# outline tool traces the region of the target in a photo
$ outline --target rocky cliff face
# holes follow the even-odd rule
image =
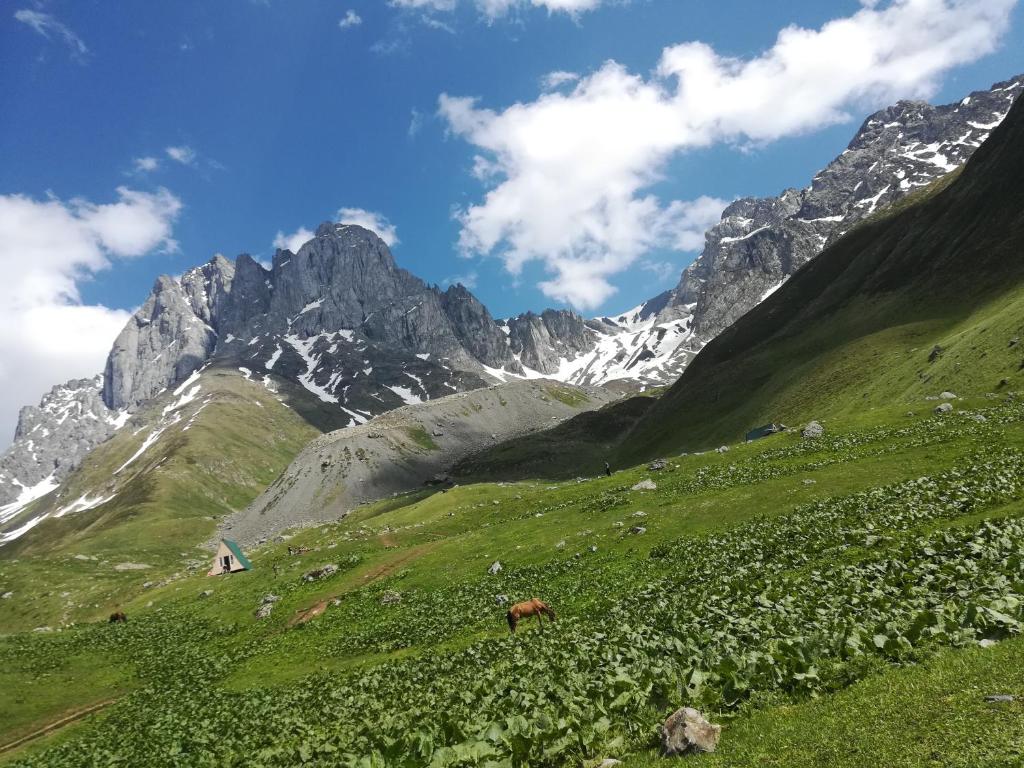
[[[398,267],[385,243],[374,233],[357,226],[325,223],[297,253],[278,250],[269,271],[244,254],[233,264],[220,256],[182,276],[180,283],[165,277],[158,279],[151,296],[120,335],[108,359],[104,397],[110,408],[135,407],[183,380],[208,360],[234,365],[261,378],[295,384],[337,413],[340,421],[325,426],[356,425],[386,410],[491,383],[488,369],[503,369],[522,376],[521,355],[531,364],[543,366],[547,347],[557,345],[573,356],[594,343],[581,318],[565,312],[544,313],[539,324],[522,321],[514,334],[494,320],[484,306],[460,284],[443,292]],[[555,336],[572,331],[574,335],[565,343]]]
[[[103,400],[110,409],[135,408],[171,385],[186,378],[207,359],[215,347],[217,333],[193,309],[194,295],[189,295],[183,285],[167,276],[158,278],[148,299],[130,320],[116,340],[107,360],[104,378]]]
[[[721,222],[707,233],[704,252],[684,273],[662,315],[667,319],[692,304],[692,327],[699,340],[708,341],[764,299],[798,269],[852,227],[876,211],[961,166],[1005,116],[1024,86],[1024,77],[1018,77],[949,105],[933,106],[923,102],[904,101],[873,114],[863,124],[845,151],[815,177],[810,186],[802,190],[787,190],[775,198],[738,200],[724,211]]]
[[[109,410],[102,399],[103,379],[99,376],[92,379],[73,380],[55,387],[43,397],[38,406],[28,406],[21,409],[14,442],[0,457],[0,523],[12,516],[31,500],[53,489],[79,464],[92,448],[105,440],[127,420],[127,412],[117,412]]]

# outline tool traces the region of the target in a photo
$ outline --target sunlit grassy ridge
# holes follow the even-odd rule
[[[767,422],[841,417],[871,406],[900,402],[910,405],[945,388],[973,394],[1020,387],[1024,374],[1019,340],[1024,329],[1024,189],[1019,181],[1024,172],[1024,110],[1019,103],[962,169],[855,227],[800,269],[780,289],[709,343],[665,395],[645,414],[619,451],[620,462],[629,463],[660,453],[711,446],[740,438],[750,427]]]

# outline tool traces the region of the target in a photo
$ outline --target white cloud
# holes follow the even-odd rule
[[[679,271],[678,267],[673,263],[665,261],[657,261],[645,259],[639,262],[640,268],[655,275],[659,282],[665,282],[674,277],[678,277]]]
[[[101,371],[110,346],[128,318],[128,312],[99,305],[83,305],[77,285],[110,266],[112,257],[137,257],[161,248],[173,247],[172,226],[182,207],[180,200],[164,188],[149,194],[120,186],[116,203],[96,204],[79,198],[66,202],[53,198],[38,200],[22,195],[0,195],[0,263],[5,277],[0,286],[0,390],[5,394],[0,414],[0,444],[12,436],[19,405],[34,403],[51,387],[70,378],[91,376]]]
[[[681,249],[700,246],[695,228],[720,201],[662,202],[648,191],[678,153],[723,142],[748,145],[806,132],[849,119],[850,113],[902,98],[931,96],[944,72],[992,52],[1009,23],[1008,15],[1016,0],[895,0],[889,3],[865,2],[858,12],[813,30],[790,26],[781,31],[772,47],[757,57],[743,60],[721,56],[702,42],[685,43],[664,49],[656,72],[646,79],[611,61],[578,82],[571,91],[544,93],[535,101],[496,111],[480,108],[474,99],[440,96],[439,112],[452,131],[478,148],[472,172],[489,187],[482,201],[459,212],[461,247],[466,254],[498,252],[510,272],[517,275],[527,261],[540,260],[553,275],[539,287],[548,295],[586,309],[599,305],[615,291],[607,278],[625,269],[649,249],[669,243]]]
[[[706,231],[719,222],[723,211],[730,201],[708,196],[701,196],[691,201],[673,201],[665,207],[656,223],[656,239],[671,248],[680,251],[698,251],[703,247]]]
[[[541,85],[543,90],[553,90],[568,83],[578,81],[580,77],[577,73],[559,70],[548,73],[541,78]]]
[[[412,138],[416,137],[422,128],[423,116],[417,109],[413,108],[410,115],[410,122],[407,131],[408,137]]]
[[[606,0],[465,0],[474,4],[480,13],[492,21],[513,11],[528,7],[541,8],[551,13],[562,12],[575,16],[583,12],[593,10],[603,4]],[[457,0],[391,0],[391,5],[404,8],[442,12],[454,11],[458,4]]]
[[[191,165],[197,160],[197,154],[194,149],[186,145],[180,146],[168,146],[165,150],[166,154],[173,160],[184,165]]]
[[[147,173],[156,170],[159,166],[159,162],[158,158],[150,156],[145,156],[143,157],[135,158],[133,161],[134,171],[137,173]]]
[[[374,232],[390,247],[399,243],[395,226],[383,215],[363,209],[343,207],[336,213],[336,220],[342,224],[349,224],[361,226]],[[300,227],[294,232],[288,235],[282,231],[278,231],[273,242],[273,248],[287,249],[295,253],[307,242],[315,237],[315,233],[304,227]]]
[[[391,248],[400,242],[397,236],[396,227],[382,214],[359,208],[353,208],[341,207],[337,213],[337,220],[343,224],[352,224],[361,226],[374,232]]]
[[[445,285],[451,285],[460,284],[470,290],[476,289],[478,281],[478,274],[476,271],[460,275],[454,275],[446,278],[441,282]]]
[[[456,34],[455,28],[451,25],[439,19],[429,15],[425,14],[421,18],[421,22],[426,26],[430,28],[446,32],[450,34]]]
[[[455,9],[456,5],[456,0],[390,0],[390,4],[396,7],[414,9],[418,10],[423,9],[435,11],[451,11]]]
[[[360,15],[350,8],[339,21],[339,28],[346,29],[362,24],[363,20]]]
[[[56,34],[69,48],[74,56],[81,58],[88,54],[89,50],[84,42],[74,31],[50,14],[39,11],[27,9],[22,9],[14,12],[14,18],[30,27],[45,38],[50,39],[51,34]]]
[[[280,249],[285,249],[289,250],[293,253],[297,253],[301,246],[316,236],[314,232],[304,227],[301,227],[293,233],[287,235],[279,230],[273,242],[273,247]]]

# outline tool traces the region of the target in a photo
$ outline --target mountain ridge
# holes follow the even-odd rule
[[[213,359],[245,368],[281,390],[288,403],[321,432],[362,422],[393,407],[517,378],[549,378],[587,386],[620,382],[639,389],[673,383],[710,339],[777,289],[800,267],[862,219],[963,163],[1000,120],[1024,86],[1020,75],[951,104],[934,107],[923,102],[902,102],[867,116],[847,148],[803,190],[787,190],[776,198],[735,200],[723,213],[722,221],[708,232],[704,252],[682,275],[677,287],[619,315],[587,319],[569,310],[549,310],[496,320],[470,291],[457,283],[442,292],[398,266],[386,245],[370,231],[326,221],[297,253],[279,249],[268,271],[246,253],[231,261],[219,255],[175,279],[163,275],[112,346],[96,400],[96,383],[69,383],[96,418],[78,428],[72,457],[58,460],[62,438],[40,449],[39,439],[25,438],[30,428],[63,435],[56,411],[47,424],[27,422],[0,460],[0,517],[7,518],[61,481],[90,449],[110,436],[109,427]]]
[[[636,458],[674,450],[700,448],[736,438],[759,423],[876,407],[903,398],[909,402],[950,389],[954,394],[1014,397],[1015,387],[1024,384],[1018,343],[1024,326],[1024,263],[1020,258],[1020,243],[1024,241],[1024,196],[1018,182],[1024,171],[1024,105],[1018,101],[960,172],[947,175],[902,204],[893,205],[861,223],[803,267],[772,298],[756,307],[709,343],[693,365],[636,424],[619,453]]]

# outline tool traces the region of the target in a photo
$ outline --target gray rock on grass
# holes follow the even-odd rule
[[[814,439],[823,436],[825,431],[823,426],[817,421],[811,421],[802,428],[801,432],[801,436],[806,439]]]
[[[665,722],[661,729],[663,753],[667,756],[676,756],[715,751],[720,738],[721,726],[711,723],[697,710],[690,707],[682,707],[672,714]]]

